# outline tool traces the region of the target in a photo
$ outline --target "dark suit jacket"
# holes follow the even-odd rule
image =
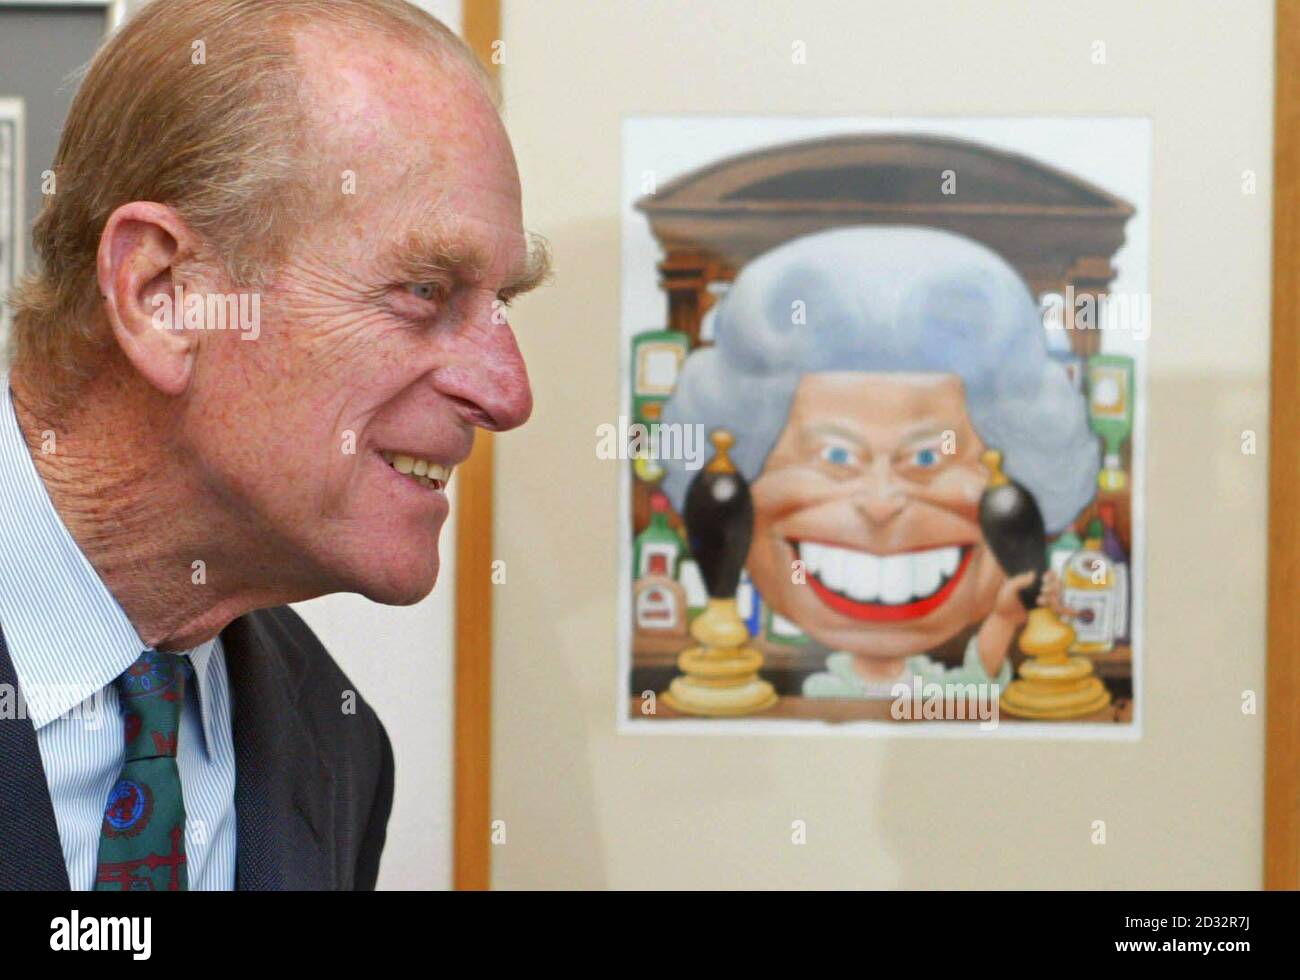
[[[233,622],[222,634],[231,688],[233,740],[236,764],[237,884],[238,890],[366,890],[374,888],[392,800],[393,760],[388,737],[373,710],[356,695],[354,713],[345,713],[345,694],[355,689],[303,621],[287,607],[258,611]],[[0,719],[0,890],[27,889],[67,890],[69,883],[35,732],[29,719]],[[14,668],[0,632],[0,684],[17,685]]]

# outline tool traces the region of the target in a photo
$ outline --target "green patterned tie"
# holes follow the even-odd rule
[[[180,715],[192,666],[186,656],[147,651],[116,681],[122,707],[126,746],[125,763],[107,801],[101,832],[95,889],[109,891],[188,890],[185,848],[185,813],[176,755]]]

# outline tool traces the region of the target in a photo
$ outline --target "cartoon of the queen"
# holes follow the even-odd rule
[[[994,251],[956,234],[921,228],[851,226],[789,241],[746,264],[716,311],[714,344],[689,355],[662,421],[728,429],[736,438],[730,457],[752,485],[755,519],[747,569],[762,599],[830,651],[823,670],[803,680],[805,697],[887,698],[897,682],[1007,684],[1011,673],[1007,652],[1026,615],[1017,595],[1033,574],[1007,579],[980,533],[978,504],[989,477],[980,459],[987,447],[1002,451],[1005,471],[1036,497],[1049,534],[1061,531],[1094,496],[1100,449],[1087,424],[1085,402],[1050,356],[1038,307],[1021,277]],[[681,461],[666,460],[664,488],[679,512],[692,474]],[[933,654],[967,636],[960,658],[940,662]],[[1055,602],[1057,584],[1049,580],[1043,594]]]

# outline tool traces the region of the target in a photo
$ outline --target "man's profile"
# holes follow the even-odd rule
[[[53,170],[58,183],[34,225],[39,268],[14,291],[10,364],[0,397],[0,684],[17,693],[22,715],[1,720],[0,888],[148,890],[368,889],[376,880],[393,790],[393,755],[380,721],[287,603],[352,591],[384,604],[412,604],[430,593],[438,573],[438,537],[449,510],[444,490],[480,428],[497,431],[522,425],[532,410],[529,381],[504,308],[547,276],[546,249],[522,229],[519,179],[491,80],[456,35],[402,0],[154,0],[95,56],[71,108]]]

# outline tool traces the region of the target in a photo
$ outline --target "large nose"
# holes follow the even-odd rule
[[[486,317],[483,328],[467,335],[454,362],[439,369],[435,375],[440,393],[456,402],[457,410],[468,424],[493,431],[504,431],[523,425],[532,413],[533,397],[525,363],[509,323],[496,323]]]
[[[893,473],[887,457],[875,460],[870,473],[863,481],[861,487],[853,496],[854,507],[874,526],[883,526],[899,513],[908,502],[905,489]]]

